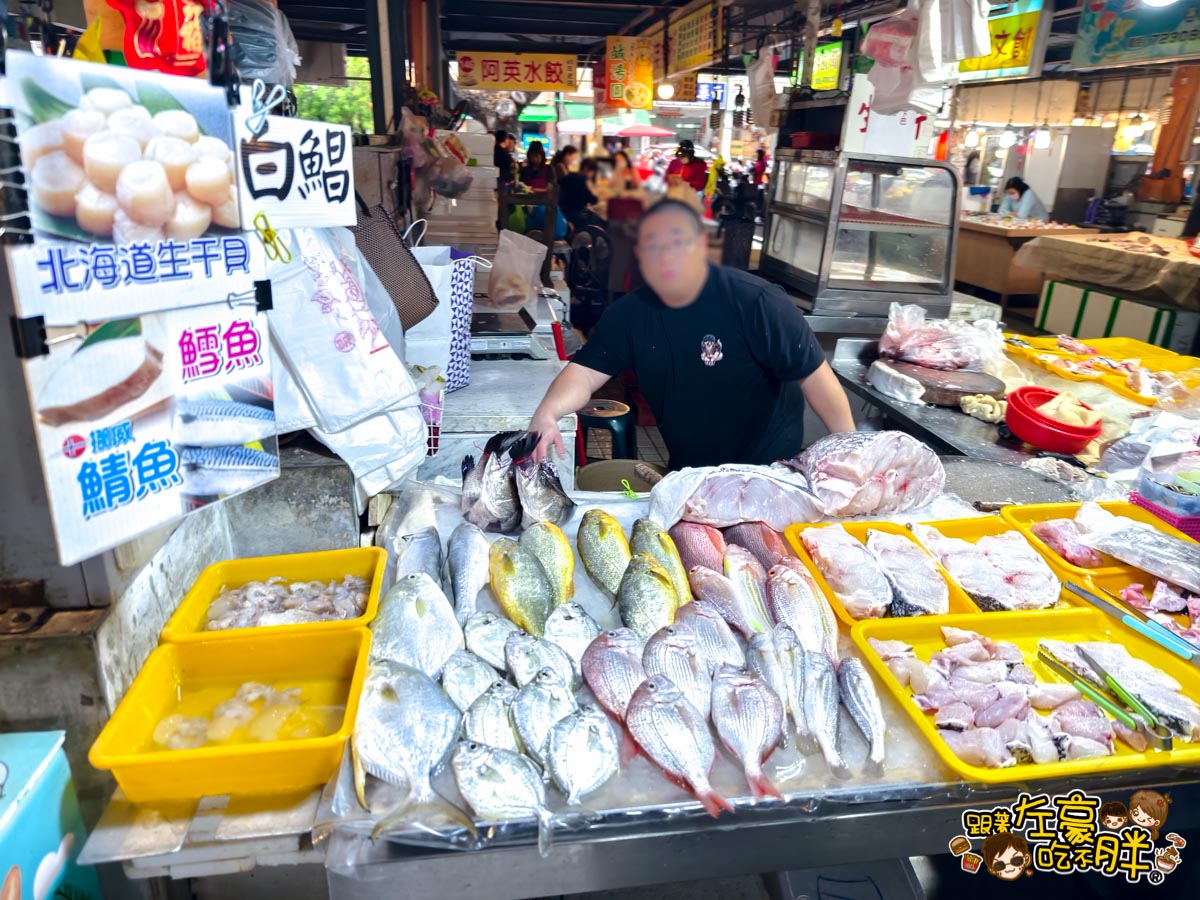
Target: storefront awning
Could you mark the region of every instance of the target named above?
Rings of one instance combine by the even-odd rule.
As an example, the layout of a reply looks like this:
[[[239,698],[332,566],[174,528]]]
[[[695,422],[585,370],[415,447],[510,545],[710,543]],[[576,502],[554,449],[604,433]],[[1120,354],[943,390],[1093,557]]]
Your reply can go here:
[[[519,117],[519,121],[526,122],[534,122],[557,121],[558,118],[556,106],[552,104],[547,104],[543,105],[530,105],[525,107],[522,111]]]

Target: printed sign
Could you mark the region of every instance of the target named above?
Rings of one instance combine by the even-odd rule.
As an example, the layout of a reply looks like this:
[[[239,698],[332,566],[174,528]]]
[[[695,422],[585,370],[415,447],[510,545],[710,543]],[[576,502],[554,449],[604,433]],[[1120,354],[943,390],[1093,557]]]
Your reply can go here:
[[[722,82],[712,81],[698,81],[696,85],[696,91],[695,100],[702,103],[711,104],[714,99],[723,107],[725,106],[726,94],[726,84]]]
[[[1164,6],[1151,6],[1146,3],[1131,4],[1125,0],[1085,0],[1082,7],[1078,32],[1071,59],[1072,68],[1087,68],[1145,62],[1161,63],[1200,55],[1200,8],[1196,3],[1183,0]]]
[[[457,55],[459,88],[494,90],[574,92],[577,88],[576,73],[579,58],[575,55],[552,54],[484,53],[473,51],[459,51]]]
[[[674,83],[675,89],[672,100],[679,103],[694,102],[698,100],[699,85],[698,76],[694,73],[688,73],[677,78]]]
[[[988,23],[993,51],[987,56],[963,60],[959,65],[959,79],[963,81],[1035,76],[1040,74],[1044,55],[1044,34],[1049,26],[1049,15],[1043,23],[1043,0],[1014,0],[1014,2],[996,8],[989,18]]]
[[[150,69],[178,75],[195,75],[205,71],[206,65],[201,20],[206,4],[203,0],[169,0],[147,3],[136,0],[108,0],[108,5],[122,14],[125,22],[123,47],[126,64],[135,69]]]
[[[279,475],[266,316],[249,306],[222,304],[150,314],[66,329],[48,329],[48,337],[69,338],[52,344],[51,353],[23,362],[61,564],[73,564],[208,504],[265,483]]]
[[[875,90],[865,75],[855,75],[853,81],[842,145],[843,151],[852,153],[879,152],[879,148],[886,148],[886,154],[894,156],[925,158],[933,126],[932,117],[910,110],[891,115],[882,115],[871,110]]]
[[[606,69],[605,81],[607,105],[621,109],[649,109],[653,101],[653,91],[652,42],[645,38],[615,37],[609,36],[607,40]]]
[[[669,25],[669,56],[667,66],[668,74],[673,75],[700,68],[711,64],[722,43],[724,10],[714,1],[709,4]]]
[[[815,91],[837,90],[840,85],[840,80],[843,51],[841,42],[835,42],[817,47],[814,63],[811,88]],[[799,51],[793,62],[791,80],[792,84],[799,84],[803,71],[803,51]]]

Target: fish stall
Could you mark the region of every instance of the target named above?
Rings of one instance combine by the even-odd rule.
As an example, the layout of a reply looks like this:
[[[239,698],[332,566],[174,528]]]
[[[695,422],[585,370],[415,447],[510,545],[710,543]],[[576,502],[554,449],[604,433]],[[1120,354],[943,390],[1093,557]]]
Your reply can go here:
[[[85,862],[121,861],[130,877],[195,877],[253,870],[267,884],[280,865],[308,866],[334,897],[389,897],[400,879],[415,896],[467,897],[487,878],[489,896],[515,898],[922,854],[978,855],[978,835],[964,836],[964,813],[1034,791],[1118,797],[1138,788],[1172,792],[1171,829],[1194,824],[1200,733],[1200,561],[1194,540],[1108,486],[1112,499],[1012,504],[989,516],[946,489],[947,466],[928,446],[898,431],[824,437],[787,464],[686,469],[666,476],[647,496],[563,491],[553,463],[532,464],[521,433],[496,434],[459,483],[414,483],[396,494],[371,548],[221,562],[198,577],[93,749],[92,763],[111,770],[119,788],[83,851]]]

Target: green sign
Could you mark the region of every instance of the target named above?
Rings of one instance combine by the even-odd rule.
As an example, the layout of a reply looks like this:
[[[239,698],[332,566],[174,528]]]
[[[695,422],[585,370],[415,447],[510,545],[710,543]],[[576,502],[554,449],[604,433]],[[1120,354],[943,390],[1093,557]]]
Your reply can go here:
[[[1200,56],[1200,6],[1193,0],[1176,0],[1168,5],[1149,5],[1146,0],[1133,4],[1123,0],[1084,0],[1077,37],[1071,59],[1071,68],[1087,68],[1138,63],[1157,62]],[[1157,4],[1164,0],[1152,0]]]
[[[841,42],[836,42],[817,47],[812,76],[812,90],[817,91],[835,90],[839,89],[843,50]],[[791,79],[793,84],[798,84],[803,70],[803,51],[795,57]]]

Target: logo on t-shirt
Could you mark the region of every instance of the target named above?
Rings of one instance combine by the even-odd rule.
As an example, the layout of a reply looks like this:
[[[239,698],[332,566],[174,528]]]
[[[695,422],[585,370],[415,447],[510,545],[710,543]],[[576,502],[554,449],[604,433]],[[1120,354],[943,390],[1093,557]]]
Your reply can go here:
[[[700,356],[703,363],[709,367],[713,366],[723,358],[722,342],[713,335],[707,334],[702,338],[701,345],[701,352]]]

